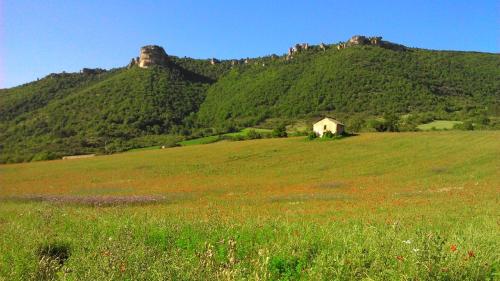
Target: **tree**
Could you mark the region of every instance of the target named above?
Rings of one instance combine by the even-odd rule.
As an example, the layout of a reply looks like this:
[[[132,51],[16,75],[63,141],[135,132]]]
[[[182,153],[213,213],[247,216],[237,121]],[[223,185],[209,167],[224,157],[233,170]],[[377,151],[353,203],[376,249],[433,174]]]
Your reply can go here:
[[[354,117],[349,121],[348,126],[349,131],[354,132],[360,132],[363,128],[365,125],[365,121],[363,118],[359,117]]]
[[[385,130],[387,131],[394,132],[398,132],[399,130],[398,124],[399,122],[399,117],[393,113],[386,113],[385,115],[384,113],[384,118]]]
[[[465,121],[463,124],[463,130],[474,130],[474,127],[471,121]]]

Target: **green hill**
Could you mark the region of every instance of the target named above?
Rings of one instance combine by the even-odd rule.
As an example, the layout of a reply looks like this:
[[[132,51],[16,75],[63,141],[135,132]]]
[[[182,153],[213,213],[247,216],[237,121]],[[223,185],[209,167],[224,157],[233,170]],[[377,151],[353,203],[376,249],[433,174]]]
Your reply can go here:
[[[141,137],[159,135],[189,133],[184,131],[186,127],[185,122],[188,116],[197,111],[199,106],[204,99],[206,90],[213,80],[175,65],[168,67],[156,67],[149,69],[141,69],[137,67],[130,69],[120,69],[99,78],[85,78],[80,73],[56,78],[49,77],[28,85],[6,91],[1,95],[2,111],[10,113],[2,116],[2,132],[0,138],[3,152],[1,156],[1,162],[11,162],[28,161],[33,157],[42,159],[58,157],[64,155],[120,151],[134,146],[133,140],[144,141]]]
[[[234,69],[222,78],[208,90],[207,97],[200,110],[199,117],[203,124],[211,126],[223,125],[232,122],[238,125],[249,126],[271,117],[295,118],[299,116],[321,115],[326,112],[338,114],[362,113],[375,116],[390,112],[402,114],[416,112],[437,112],[452,113],[471,106],[491,111],[498,110],[498,103],[500,96],[500,56],[496,54],[417,50],[398,51],[370,46],[360,46],[339,50],[332,48],[325,51],[317,50],[305,51],[290,61],[279,60],[265,65]]]
[[[57,158],[66,155],[93,153],[109,153],[153,145],[175,145],[179,140],[225,132],[235,129],[262,124],[292,123],[298,120],[307,120],[325,114],[332,114],[342,119],[351,128],[363,127],[369,117],[374,119],[388,113],[408,117],[416,125],[436,119],[464,121],[471,119],[468,123],[488,125],[489,118],[499,116],[500,84],[500,54],[465,52],[435,51],[404,48],[393,49],[375,46],[354,46],[338,50],[334,44],[324,49],[314,46],[295,54],[292,59],[276,55],[244,60],[213,62],[206,60],[170,56],[168,65],[143,69],[136,66],[129,69],[119,68],[107,71],[98,69],[74,73],[52,74],[40,80],[13,88],[0,90],[0,163],[17,162]]]

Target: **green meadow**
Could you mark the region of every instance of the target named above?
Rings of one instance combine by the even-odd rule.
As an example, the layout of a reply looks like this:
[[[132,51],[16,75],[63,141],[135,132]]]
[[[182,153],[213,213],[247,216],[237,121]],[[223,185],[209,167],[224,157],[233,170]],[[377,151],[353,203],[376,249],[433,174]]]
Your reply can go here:
[[[460,124],[464,123],[460,121],[440,120],[437,120],[429,123],[419,125],[419,126],[416,127],[421,130],[430,130],[434,129],[439,130],[448,130],[453,129],[453,128],[456,124]]]
[[[500,133],[496,131],[440,131],[407,133],[364,133],[356,136],[328,141],[310,141],[303,137],[226,142],[141,151],[82,159],[0,165],[0,280],[498,280],[500,267],[499,242]]]

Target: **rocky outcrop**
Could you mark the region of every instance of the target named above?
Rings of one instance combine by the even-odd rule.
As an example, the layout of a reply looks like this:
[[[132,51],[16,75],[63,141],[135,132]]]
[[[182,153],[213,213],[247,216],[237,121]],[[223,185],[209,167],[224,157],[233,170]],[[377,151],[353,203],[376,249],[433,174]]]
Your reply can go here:
[[[373,45],[380,46],[382,42],[382,37],[372,37],[368,40],[370,40],[370,44]]]
[[[220,61],[218,59],[214,58],[213,57],[210,61],[210,64],[213,65],[220,63]]]
[[[309,48],[309,44],[307,43],[303,43],[299,44],[295,44],[295,46],[289,48],[288,55],[287,53],[286,60],[288,60],[292,59],[294,54],[298,54],[300,52],[304,50],[308,50]]]
[[[147,68],[154,65],[165,66],[168,64],[169,60],[168,56],[165,51],[161,46],[153,45],[149,45],[141,47],[140,52],[140,56],[136,58],[132,58],[131,62],[129,63],[127,67],[130,68],[136,65],[142,68]]]
[[[164,65],[168,64],[169,60],[169,59],[165,51],[162,47],[155,45],[149,45],[141,48],[141,49],[138,66],[142,68],[148,68],[149,66],[158,65]]]
[[[349,46],[358,45],[362,45],[369,44],[369,39],[364,36],[356,35],[352,37],[347,41],[347,45]]]
[[[382,37],[368,37],[360,35],[356,35],[352,37],[346,42],[341,42],[337,45],[337,49],[343,49],[347,47],[355,46],[360,45],[366,45],[377,46],[389,49],[396,50],[405,50],[406,48],[405,46],[382,40]]]
[[[130,62],[127,66],[128,69],[132,68],[134,66],[139,64],[139,57],[135,58],[132,58]]]

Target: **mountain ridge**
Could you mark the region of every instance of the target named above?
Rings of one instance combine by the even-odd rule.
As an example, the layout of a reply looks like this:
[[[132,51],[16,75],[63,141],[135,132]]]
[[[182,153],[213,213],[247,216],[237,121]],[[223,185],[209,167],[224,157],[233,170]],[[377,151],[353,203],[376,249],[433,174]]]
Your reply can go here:
[[[58,158],[65,155],[89,153],[110,153],[148,145],[173,144],[182,139],[225,132],[240,127],[259,125],[269,119],[277,119],[287,124],[325,114],[340,116],[350,126],[350,120],[376,118],[388,113],[403,115],[421,116],[427,114],[429,118],[445,118],[466,120],[480,116],[499,116],[500,83],[496,77],[500,77],[500,55],[476,52],[434,51],[406,47],[393,43],[383,43],[380,37],[355,36],[348,41],[337,44],[309,45],[305,43],[293,46],[287,54],[229,60],[182,58],[168,54],[159,46],[144,48],[149,54],[135,58],[128,66],[107,70],[86,68],[78,73],[50,74],[40,80],[0,91],[0,163]],[[149,61],[141,64],[141,57]]]

